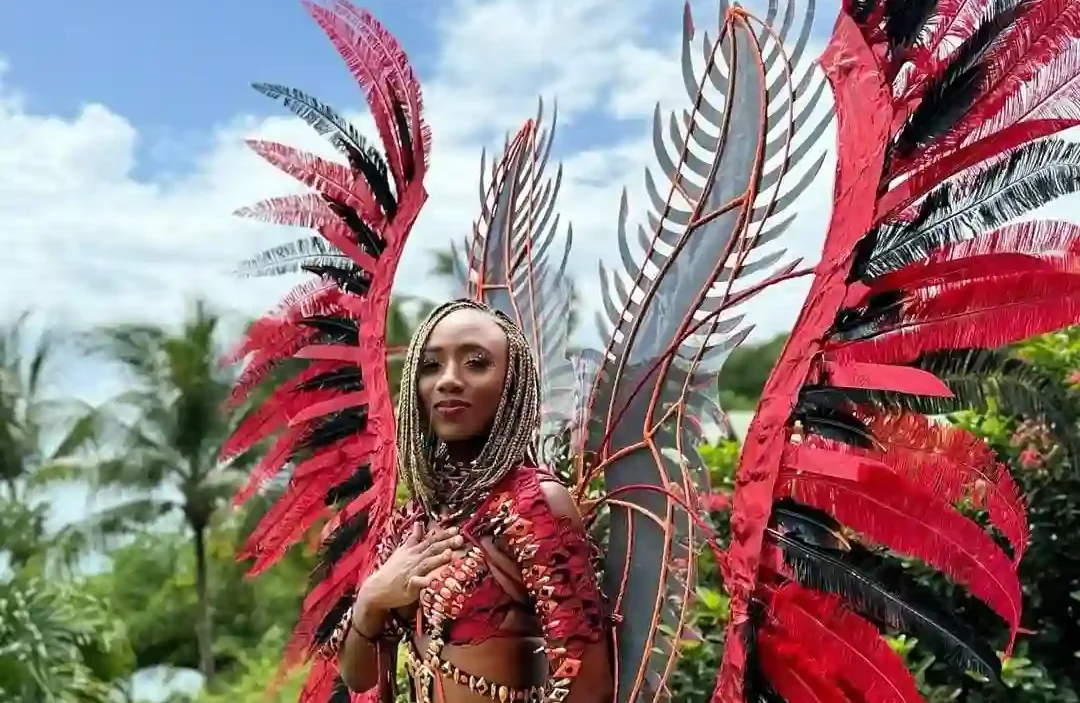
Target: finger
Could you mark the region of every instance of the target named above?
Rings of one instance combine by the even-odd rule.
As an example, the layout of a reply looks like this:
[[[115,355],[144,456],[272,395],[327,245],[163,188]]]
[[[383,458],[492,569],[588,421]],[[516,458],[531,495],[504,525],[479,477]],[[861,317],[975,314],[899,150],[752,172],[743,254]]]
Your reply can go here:
[[[422,550],[422,557],[429,557],[447,550],[453,550],[462,546],[464,542],[462,535],[453,535],[432,543]]]
[[[432,583],[435,577],[434,575],[428,575],[424,576],[414,576],[409,579],[408,586],[411,591],[418,592],[427,587]]]
[[[458,527],[453,527],[446,529],[440,527],[434,529],[429,532],[423,541],[422,548],[427,549],[433,545],[438,544],[458,534]]]
[[[413,547],[421,542],[423,535],[423,524],[418,521],[413,524],[412,529],[405,543],[405,546]]]
[[[447,549],[424,559],[417,565],[416,574],[425,576],[429,575],[434,571],[450,563],[453,557],[453,550]]]

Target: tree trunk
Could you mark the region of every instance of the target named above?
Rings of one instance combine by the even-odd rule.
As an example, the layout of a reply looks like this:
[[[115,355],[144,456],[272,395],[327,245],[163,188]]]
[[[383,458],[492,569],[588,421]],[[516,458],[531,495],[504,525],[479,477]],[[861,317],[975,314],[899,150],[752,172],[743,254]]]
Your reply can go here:
[[[197,615],[196,630],[199,659],[199,668],[204,677],[207,684],[214,678],[214,669],[212,619],[210,597],[208,583],[208,559],[205,540],[206,527],[194,527],[195,564],[196,571]]]

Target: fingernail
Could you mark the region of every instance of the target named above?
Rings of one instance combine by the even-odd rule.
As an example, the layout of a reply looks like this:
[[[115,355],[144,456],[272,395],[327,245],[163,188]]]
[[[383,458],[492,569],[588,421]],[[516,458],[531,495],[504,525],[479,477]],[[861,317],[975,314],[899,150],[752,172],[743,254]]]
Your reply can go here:
[[[457,534],[459,532],[459,528],[455,526],[449,528],[448,532],[453,535],[453,534]]]
[[[454,538],[452,542],[454,546],[460,546],[463,542],[463,538],[459,536]]]

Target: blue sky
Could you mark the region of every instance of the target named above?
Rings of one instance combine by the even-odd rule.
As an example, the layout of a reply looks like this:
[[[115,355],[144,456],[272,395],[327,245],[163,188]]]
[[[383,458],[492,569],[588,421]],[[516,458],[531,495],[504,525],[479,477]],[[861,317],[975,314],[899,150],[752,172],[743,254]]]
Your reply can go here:
[[[280,228],[257,227],[230,217],[234,208],[299,187],[246,151],[242,139],[258,135],[325,152],[325,146],[299,121],[249,87],[256,80],[297,86],[366,122],[361,95],[335,51],[298,2],[291,0],[161,3],[114,0],[110,2],[18,3],[7,9],[0,31],[0,56],[7,66],[0,78],[0,167],[0,245],[8,241],[16,274],[0,285],[0,318],[31,305],[50,323],[78,327],[123,319],[178,319],[193,296],[201,296],[249,316],[265,310],[291,282],[246,284],[224,275],[235,261],[293,236]],[[421,78],[435,139],[428,187],[431,197],[406,250],[405,269],[427,269],[432,251],[466,235],[477,212],[476,183],[481,149],[497,147],[506,133],[534,114],[537,95],[561,107],[555,154],[567,165],[560,208],[576,229],[574,272],[584,286],[595,285],[595,262],[612,244],[620,189],[626,183],[636,206],[641,200],[642,168],[650,162],[649,123],[655,102],[678,109],[686,101],[677,72],[682,5],[660,0],[447,0],[375,1],[367,5],[402,42]],[[793,252],[813,257],[827,213],[827,199],[815,198],[805,226],[817,234],[798,238]],[[765,306],[759,324],[769,334],[791,323],[791,305]],[[696,24],[716,36],[716,3],[696,0]],[[401,277],[409,292],[437,297],[446,291],[427,277]],[[825,3],[816,23],[816,51],[832,23],[830,3]],[[56,281],[47,291],[36,285],[45,275]]]
[[[326,100],[340,104],[355,103],[358,96],[336,54],[298,2],[287,0],[237,0],[225,3],[206,0],[179,2],[144,2],[137,0],[64,2],[60,22],[52,11],[57,4],[14,3],[5,11],[0,33],[0,49],[12,65],[9,80],[26,91],[30,111],[71,117],[86,103],[101,103],[132,121],[142,137],[139,165],[139,176],[153,177],[156,169],[174,171],[185,156],[181,150],[168,145],[205,146],[215,126],[238,114],[262,114],[269,111],[266,99],[247,87],[256,79],[319,88]],[[408,47],[432,46],[434,24],[429,13],[441,3],[423,0],[405,3],[384,1],[368,3],[368,7],[392,27]],[[431,70],[432,53],[413,52],[416,66],[423,72]]]
[[[266,99],[248,88],[252,81],[263,80],[303,87],[335,105],[356,105],[358,95],[337,55],[297,1],[285,0],[237,0],[225,3],[202,0],[163,3],[120,0],[61,4],[62,20],[51,11],[57,4],[16,3],[6,9],[0,29],[0,50],[11,66],[7,81],[25,91],[29,111],[71,118],[87,103],[100,103],[128,119],[138,130],[140,137],[136,174],[149,179],[162,172],[175,173],[200,148],[205,148],[215,127],[239,114],[265,114],[271,111]],[[450,2],[377,0],[366,4],[399,38],[423,77],[438,72],[438,25],[453,21]],[[562,131],[563,148],[608,143],[628,134],[592,115],[582,114],[577,126]],[[655,20],[672,27],[679,15],[650,5],[643,29]],[[671,38],[668,32],[641,37],[643,45],[660,46]]]

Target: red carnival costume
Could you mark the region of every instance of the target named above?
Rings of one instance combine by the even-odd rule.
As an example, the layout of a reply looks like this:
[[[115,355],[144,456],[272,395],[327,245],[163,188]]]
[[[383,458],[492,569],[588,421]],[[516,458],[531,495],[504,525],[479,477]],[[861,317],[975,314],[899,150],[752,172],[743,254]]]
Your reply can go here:
[[[686,9],[682,66],[688,105],[665,121],[657,108],[653,136],[665,186],[646,173],[650,209],[637,231],[641,255],[631,250],[625,197],[618,221],[622,271],[604,275],[604,352],[567,356],[570,289],[562,268],[548,260],[558,220],[551,221],[559,184],[543,177],[552,139],[530,120],[510,143],[481,190],[484,206],[460,272],[468,295],[508,314],[522,326],[543,371],[544,445],[550,452],[573,433],[573,491],[586,522],[606,529],[599,599],[588,542],[555,520],[539,489],[547,471],[524,466],[507,477],[464,528],[470,536],[503,538],[521,571],[521,594],[500,587],[478,547],[422,597],[421,626],[434,636],[431,651],[409,653],[419,676],[432,661],[451,679],[501,700],[562,700],[571,685],[583,647],[611,631],[619,703],[663,699],[696,579],[694,555],[705,546],[718,550],[732,617],[713,701],[904,702],[920,700],[913,678],[879,635],[879,626],[912,632],[962,668],[997,677],[999,656],[942,614],[927,610],[881,548],[922,560],[980,598],[1018,632],[1022,592],[1015,572],[1027,542],[1026,510],[1007,469],[980,439],[925,416],[961,407],[983,374],[1024,373],[1022,361],[1005,368],[991,349],[1080,320],[1079,227],[1068,222],[1010,222],[1080,184],[1080,147],[1051,137],[1080,123],[1080,2],[1070,0],[847,0],[820,62],[806,58],[814,0],[773,1],[764,19],[721,0],[717,40],[700,39]],[[398,43],[369,15],[341,0],[306,4],[365,90],[385,154],[376,151],[333,110],[293,88],[258,85],[329,138],[345,157],[344,165],[273,143],[252,143],[258,154],[313,188],[313,194],[273,199],[244,211],[247,216],[318,230],[319,236],[266,253],[248,264],[253,273],[301,268],[319,275],[255,325],[234,358],[249,359],[236,394],[243,395],[284,359],[307,364],[239,429],[222,454],[232,456],[274,434],[277,438],[240,499],[287,466],[289,487],[251,537],[245,554],[263,571],[331,507],[335,512],[323,562],[286,655],[286,667],[315,655],[303,700],[323,702],[344,694],[332,652],[357,586],[393,548],[418,506],[395,509],[395,445],[383,330],[395,270],[424,193],[430,139],[416,79]],[[734,310],[765,288],[799,275],[813,280],[798,321],[765,388],[740,461],[727,551],[714,544],[697,502],[708,481],[696,447],[703,439],[702,420],[723,421],[714,397],[716,371],[750,329]],[[505,606],[524,597],[540,614],[552,672],[546,690],[512,691],[438,662],[438,646],[498,636]],[[770,247],[793,223],[792,205],[817,175],[825,157],[823,135],[835,121],[838,158],[832,218],[819,264],[805,269]],[[953,506],[968,498],[981,502],[1011,554]]]

